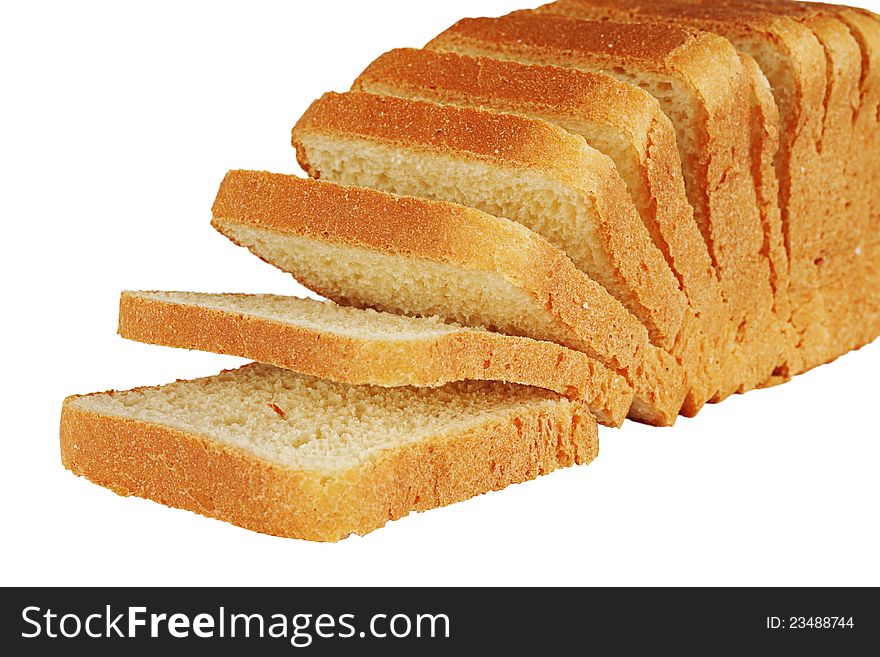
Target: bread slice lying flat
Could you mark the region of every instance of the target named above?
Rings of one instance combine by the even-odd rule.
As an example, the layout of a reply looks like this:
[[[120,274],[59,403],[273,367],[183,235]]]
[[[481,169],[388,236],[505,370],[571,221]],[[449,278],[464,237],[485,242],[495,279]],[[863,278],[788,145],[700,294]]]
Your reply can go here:
[[[505,335],[443,322],[437,317],[417,318],[342,306],[329,302],[272,295],[213,294],[186,292],[124,292],[120,299],[119,332],[125,338],[172,347],[203,350],[248,358],[332,381],[390,387],[404,386],[433,387],[461,380],[490,380],[537,386],[586,401],[592,413],[604,424],[618,427],[625,418],[633,399],[632,389],[625,379],[585,354],[553,343]]]
[[[215,376],[156,387],[71,397],[64,401],[61,423],[61,455],[66,468],[122,495],[135,495],[225,521],[262,533],[320,541],[338,541],[353,533],[365,534],[413,511],[425,511],[531,479],[561,467],[590,462],[598,452],[597,425],[584,404],[540,389],[501,383],[463,382],[434,389],[355,386],[325,381],[262,364],[253,364]]]
[[[611,159],[588,146],[584,140],[546,122],[521,116],[362,93],[327,94],[311,105],[292,131],[299,162],[313,177],[403,194],[456,202],[517,221],[539,233],[567,253],[577,267],[602,285],[647,327],[651,342],[671,354],[683,367],[690,384],[692,405],[697,409],[710,397],[704,341],[677,281],[644,226]]]
[[[555,342],[583,352],[625,377],[637,395],[629,414],[634,419],[661,425],[673,424],[687,389],[680,370],[667,354],[649,344],[645,327],[603,288],[576,269],[563,253],[520,224],[455,204],[392,195],[373,190],[262,172],[232,171],[224,179],[213,207],[213,224],[220,232],[270,263],[290,273],[310,289],[341,304],[422,317],[433,316],[502,333]]]
[[[699,329],[710,343],[705,351],[703,367],[707,370],[704,400],[712,397],[719,388],[719,357],[730,350],[733,328],[722,296],[718,279],[686,195],[674,129],[654,97],[644,91],[605,74],[548,66],[532,66],[515,62],[429,50],[397,49],[380,56],[357,79],[352,88],[368,92],[516,113],[546,120],[586,139],[590,145],[613,160],[655,245],[660,249],[696,315]],[[685,414],[694,414],[698,408],[686,404]]]
[[[727,360],[722,395],[761,385],[772,373],[787,347],[773,310],[774,303],[768,259],[764,253],[765,236],[748,157],[751,144],[750,83],[736,51],[725,39],[708,33],[655,23],[622,23],[578,20],[549,13],[516,12],[498,19],[464,19],[428,43],[428,48],[514,60],[532,64],[567,66],[581,70],[607,72],[654,95],[675,126],[689,200],[720,279],[722,290],[737,331],[734,355]]]

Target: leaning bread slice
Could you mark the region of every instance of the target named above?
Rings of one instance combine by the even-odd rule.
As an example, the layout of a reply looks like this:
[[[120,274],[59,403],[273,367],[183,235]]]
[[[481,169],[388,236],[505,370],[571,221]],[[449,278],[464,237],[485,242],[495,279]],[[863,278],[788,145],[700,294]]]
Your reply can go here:
[[[687,393],[683,375],[669,355],[649,344],[645,327],[599,285],[577,270],[567,257],[541,237],[516,223],[455,204],[393,195],[373,190],[262,172],[232,171],[224,178],[213,207],[213,226],[227,237],[293,276],[316,292],[339,303],[406,315],[431,316],[508,334],[555,342],[590,355],[627,379],[636,394],[629,417],[659,425],[672,425]]]
[[[688,401],[694,412],[710,397],[704,337],[697,331],[696,320],[675,278],[641,220],[612,161],[578,137],[544,121],[521,116],[364,93],[330,94],[314,102],[294,127],[293,138],[299,162],[312,177],[402,194],[455,202],[518,221],[566,252],[577,267],[603,286],[646,326],[651,342],[669,353],[686,372],[690,389]]]
[[[392,387],[403,386],[434,387],[461,380],[490,380],[537,386],[586,401],[597,419],[607,425],[620,426],[633,400],[633,391],[625,379],[583,353],[549,342],[505,335],[443,322],[437,317],[417,318],[342,306],[329,302],[273,295],[210,294],[187,292],[123,292],[120,299],[119,334],[126,338],[159,345],[216,352],[243,357],[338,382]]]
[[[319,541],[337,541],[354,533],[363,535],[412,512],[428,510],[531,479],[561,467],[590,462],[598,452],[597,425],[584,404],[538,388],[486,382],[453,383],[437,389],[354,386],[326,381],[261,364],[253,364],[214,376],[156,387],[71,397],[64,401],[61,422],[61,456],[66,468],[122,495],[135,495],[268,534]]]
[[[564,66],[589,71],[607,72],[654,95],[675,126],[689,200],[715,266],[733,323],[738,328],[735,354],[725,367],[723,395],[754,388],[771,375],[787,346],[775,315],[768,258],[764,252],[765,234],[750,167],[751,125],[750,82],[737,53],[728,41],[713,34],[671,25],[585,21],[547,13],[517,12],[497,19],[463,19],[430,42],[428,48],[514,60],[532,64]]]
[[[783,345],[777,365],[771,374],[761,385],[767,387],[786,382],[803,368],[803,350],[798,347],[799,338],[794,324],[791,291],[790,266],[779,200],[780,196],[779,180],[774,166],[779,152],[779,111],[767,78],[755,60],[750,56],[741,52],[740,59],[750,82],[751,94],[752,135],[750,148],[753,180],[761,213],[765,239],[762,252],[766,253],[770,267],[770,281],[774,300],[773,310],[781,332]]]
[[[693,210],[687,200],[674,129],[654,97],[644,91],[604,74],[550,66],[532,66],[516,62],[430,50],[398,49],[381,55],[357,78],[353,88],[367,92],[517,113],[546,120],[586,139],[589,144],[612,159],[655,245],[659,248],[696,315],[699,329],[711,344],[705,354],[708,388],[714,393],[719,389],[719,359],[732,351],[733,330],[706,244],[693,218]]]

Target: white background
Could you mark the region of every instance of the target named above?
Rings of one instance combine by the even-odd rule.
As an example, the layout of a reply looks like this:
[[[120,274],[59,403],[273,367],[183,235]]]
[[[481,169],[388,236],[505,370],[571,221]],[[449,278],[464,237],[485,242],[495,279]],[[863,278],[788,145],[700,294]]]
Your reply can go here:
[[[325,545],[268,537],[136,498],[122,498],[62,469],[57,436],[61,400],[68,394],[152,384],[213,373],[241,362],[232,358],[153,347],[125,341],[115,335],[118,293],[123,288],[302,293],[293,280],[231,244],[209,227],[210,207],[219,182],[228,167],[297,172],[288,132],[310,101],[326,90],[343,91],[373,58],[394,46],[419,46],[463,15],[498,15],[533,3],[513,0],[325,2],[100,3],[4,3],[0,17],[2,210],[3,352],[1,584],[222,585],[637,584],[880,585],[878,379],[880,344],[876,343],[778,388],[735,397],[665,431],[629,423],[620,431],[604,430],[598,461],[447,508],[409,516],[365,537]]]

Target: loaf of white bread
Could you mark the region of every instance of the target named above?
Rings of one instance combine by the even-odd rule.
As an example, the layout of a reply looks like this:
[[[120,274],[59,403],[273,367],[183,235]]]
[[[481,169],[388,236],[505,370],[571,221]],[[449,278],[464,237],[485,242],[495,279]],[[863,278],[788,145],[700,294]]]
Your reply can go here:
[[[777,384],[871,341],[880,333],[880,18],[862,9],[782,0],[563,0],[498,18],[463,19],[421,49],[393,49],[365,68],[347,94],[326,94],[310,107],[292,130],[297,159],[311,179],[249,170],[228,172],[213,203],[213,227],[326,299],[185,292],[124,292],[120,300],[119,334],[145,343],[247,357],[259,362],[217,376],[152,388],[69,397],[62,410],[61,449],[65,467],[123,495],[137,495],[266,533],[322,541],[367,533],[394,519],[534,478],[563,466],[589,463],[598,452],[597,422],[614,428],[628,418],[664,427],[732,394]]]

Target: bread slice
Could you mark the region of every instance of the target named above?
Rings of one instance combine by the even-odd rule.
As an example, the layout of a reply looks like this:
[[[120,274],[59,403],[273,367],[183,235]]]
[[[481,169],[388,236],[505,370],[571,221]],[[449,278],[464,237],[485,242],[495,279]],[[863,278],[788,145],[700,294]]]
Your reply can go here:
[[[319,541],[338,541],[353,533],[364,534],[413,512],[439,507],[534,478],[562,467],[590,462],[598,452],[597,425],[584,404],[540,389],[501,383],[464,382],[433,389],[353,386],[325,381],[262,364],[252,364],[220,375],[157,387],[70,397],[64,401],[61,420],[61,457],[66,468],[122,495],[135,495],[268,534]]]
[[[611,426],[620,426],[633,400],[633,391],[625,379],[583,353],[549,342],[505,335],[443,322],[438,317],[416,318],[342,306],[329,302],[273,295],[213,294],[186,292],[123,292],[120,299],[119,332],[125,338],[165,346],[208,351],[243,357],[338,382],[393,387],[401,386],[436,387],[451,382],[466,380],[502,381],[545,388],[586,402],[599,421]]]
[[[689,401],[696,410],[710,397],[704,341],[677,281],[643,225],[611,160],[588,146],[584,140],[546,122],[521,116],[362,93],[328,94],[314,102],[292,130],[299,163],[312,177],[433,199],[456,202],[517,221],[539,233],[567,253],[577,267],[602,285],[645,325],[652,343],[668,352],[684,368],[690,387]]]
[[[761,251],[767,255],[770,268],[770,281],[773,294],[773,314],[777,318],[782,337],[783,348],[776,366],[770,376],[761,385],[767,387],[786,382],[796,373],[802,370],[804,359],[799,344],[799,337],[794,324],[791,300],[791,275],[779,201],[780,191],[775,166],[779,150],[779,111],[767,79],[757,62],[750,55],[740,52],[740,59],[750,82],[751,119],[751,141],[750,154],[751,168],[764,229],[764,244]]]
[[[739,49],[753,56],[768,76],[780,108],[782,139],[777,171],[781,184],[782,215],[791,264],[793,323],[798,335],[801,371],[827,361],[855,346],[834,338],[854,320],[852,313],[836,314],[832,309],[843,294],[856,309],[860,304],[862,283],[851,279],[854,249],[862,242],[867,186],[858,184],[858,160],[849,156],[860,66],[860,48],[849,27],[829,10],[786,2],[769,4],[729,0],[668,0],[644,5],[636,0],[562,0],[547,8],[580,16],[636,19],[659,18],[708,30],[728,38]]]
[[[736,351],[724,371],[724,386],[719,397],[758,386],[772,373],[788,346],[773,311],[774,303],[767,256],[763,251],[765,236],[748,157],[738,156],[749,153],[751,144],[750,81],[734,48],[725,40],[712,34],[670,25],[583,21],[547,13],[516,12],[498,19],[464,19],[428,43],[429,48],[521,61],[532,64],[565,66],[582,70],[607,72],[654,95],[675,126],[688,195],[720,280],[722,290],[737,331]]]
[[[549,66],[531,66],[515,62],[429,50],[397,49],[380,56],[355,81],[353,89],[374,93],[520,114],[546,120],[586,139],[589,144],[612,159],[655,245],[659,248],[695,313],[699,330],[710,343],[704,354],[707,386],[706,400],[719,390],[719,358],[731,351],[733,332],[715,271],[687,198],[672,124],[649,93],[607,75]],[[692,414],[697,409],[687,408],[684,414]]]
[[[393,195],[373,190],[262,172],[232,171],[224,178],[213,207],[213,224],[220,232],[268,262],[292,274],[303,284],[337,303],[407,315],[432,316],[493,331],[555,342],[587,354],[621,375],[634,387],[636,396],[629,417],[660,425],[673,424],[687,389],[680,370],[666,353],[650,345],[645,327],[599,285],[577,270],[567,257],[541,237],[516,223],[455,204]]]

